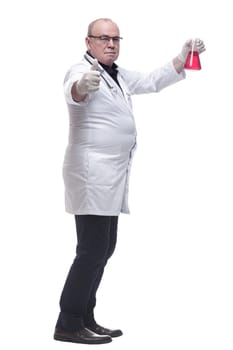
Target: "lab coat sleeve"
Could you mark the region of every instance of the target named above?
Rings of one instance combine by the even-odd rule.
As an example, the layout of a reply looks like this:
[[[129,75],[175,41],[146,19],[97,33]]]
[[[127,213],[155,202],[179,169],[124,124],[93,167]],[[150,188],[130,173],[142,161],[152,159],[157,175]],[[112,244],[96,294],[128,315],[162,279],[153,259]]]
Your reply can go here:
[[[119,72],[126,83],[130,94],[142,94],[147,93],[158,92],[167,87],[181,80],[185,79],[186,76],[184,71],[178,74],[172,62],[170,62],[163,66],[149,73],[143,73],[139,72],[131,71],[121,68],[119,68]]]

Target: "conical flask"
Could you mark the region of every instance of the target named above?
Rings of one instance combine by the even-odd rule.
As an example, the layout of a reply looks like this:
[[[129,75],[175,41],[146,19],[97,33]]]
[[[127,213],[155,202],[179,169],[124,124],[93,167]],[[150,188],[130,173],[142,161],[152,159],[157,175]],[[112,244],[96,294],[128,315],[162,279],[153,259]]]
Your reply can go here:
[[[195,45],[196,39],[193,39],[192,41],[192,45],[191,49],[188,54],[184,68],[194,70],[199,70],[201,69],[201,65],[199,56],[199,52],[196,49]]]
[[[189,51],[186,62],[184,67],[187,69],[195,70],[199,70],[201,69],[201,65],[198,51],[190,50],[192,51]]]

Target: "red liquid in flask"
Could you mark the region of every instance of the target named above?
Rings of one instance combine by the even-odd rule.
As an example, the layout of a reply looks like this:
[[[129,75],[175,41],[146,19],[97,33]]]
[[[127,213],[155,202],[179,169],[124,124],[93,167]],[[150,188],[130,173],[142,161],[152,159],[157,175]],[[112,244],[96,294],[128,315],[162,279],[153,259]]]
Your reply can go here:
[[[188,54],[188,56],[184,67],[187,69],[198,70],[199,70],[201,69],[201,65],[198,51],[190,51]]]

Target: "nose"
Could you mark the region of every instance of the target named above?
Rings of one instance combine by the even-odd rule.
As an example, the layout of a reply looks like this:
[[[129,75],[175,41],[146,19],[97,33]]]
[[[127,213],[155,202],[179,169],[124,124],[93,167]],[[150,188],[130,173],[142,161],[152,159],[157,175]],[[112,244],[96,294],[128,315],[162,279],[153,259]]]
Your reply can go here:
[[[114,38],[110,38],[108,42],[108,46],[110,46],[111,47],[115,45],[113,39]]]

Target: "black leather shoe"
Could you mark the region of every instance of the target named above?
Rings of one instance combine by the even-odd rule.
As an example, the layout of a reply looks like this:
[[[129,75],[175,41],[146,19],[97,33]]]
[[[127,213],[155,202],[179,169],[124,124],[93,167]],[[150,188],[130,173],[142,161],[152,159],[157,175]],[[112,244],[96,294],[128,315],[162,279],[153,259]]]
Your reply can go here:
[[[112,337],[118,337],[123,335],[123,332],[120,330],[119,329],[113,330],[105,328],[97,324],[95,324],[91,326],[87,326],[88,329],[95,333],[99,335],[106,335]]]
[[[56,340],[67,342],[77,343],[86,344],[101,344],[110,343],[112,340],[110,336],[98,336],[90,330],[85,328],[82,329],[75,332],[73,332],[64,331],[64,330],[55,329],[54,338]]]

